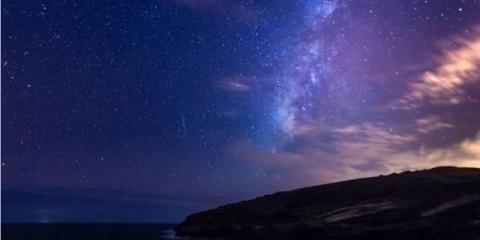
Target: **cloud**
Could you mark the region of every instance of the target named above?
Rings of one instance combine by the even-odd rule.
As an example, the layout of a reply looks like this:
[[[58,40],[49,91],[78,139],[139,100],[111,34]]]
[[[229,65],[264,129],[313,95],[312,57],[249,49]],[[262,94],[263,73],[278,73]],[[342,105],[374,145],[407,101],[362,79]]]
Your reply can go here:
[[[447,123],[440,118],[440,117],[433,115],[431,115],[426,117],[420,118],[416,120],[417,131],[420,133],[424,134],[428,134],[438,130],[445,129],[453,128],[455,127],[451,124]]]
[[[272,151],[258,147],[246,140],[231,146],[228,150],[229,157],[238,159],[280,172],[287,178],[287,187],[298,187],[336,181],[386,174],[411,170],[425,169],[440,166],[450,165],[462,167],[480,167],[480,132],[473,139],[467,139],[455,144],[439,148],[430,148],[421,142],[421,135],[436,129],[415,128],[405,133],[397,133],[383,126],[368,123],[334,128],[329,131],[325,128],[317,129],[312,125],[304,128],[308,133],[304,132],[291,142],[276,151]],[[439,129],[445,127],[450,128],[450,125],[441,126],[437,117],[428,117],[417,120],[421,125],[430,122],[436,123]]]
[[[472,83],[480,81],[480,26],[478,26],[467,36],[455,36],[442,43],[440,47],[447,48],[442,55],[437,58],[437,65],[434,69],[427,71],[421,75],[419,81],[412,83],[409,88],[409,92],[399,101],[401,106],[406,109],[412,109],[420,107],[426,104],[435,105],[457,105],[465,101],[465,87]]]
[[[474,139],[467,139],[457,144],[443,148],[429,149],[422,147],[417,151],[410,151],[398,152],[386,159],[385,165],[392,171],[399,171],[417,169],[422,169],[448,165],[462,167],[473,167],[480,168],[480,132]]]
[[[250,91],[251,87],[246,83],[244,82],[246,81],[245,79],[237,78],[229,78],[231,79],[226,79],[216,82],[216,86],[224,90],[234,92],[246,92]]]
[[[324,128],[317,128],[313,125],[304,126],[302,134],[297,134],[295,139],[277,151],[271,151],[257,147],[248,141],[243,141],[228,148],[229,156],[281,171],[292,179],[292,184],[299,186],[310,185],[314,183],[321,183],[367,176],[386,172],[387,167],[383,165],[383,161],[388,155],[395,154],[398,146],[408,144],[416,139],[412,136],[403,136],[392,132],[384,128],[370,124],[353,125],[331,130]]]
[[[220,116],[224,117],[228,117],[233,118],[231,117],[236,117],[240,114],[240,110],[237,108],[230,108],[225,110],[224,110],[219,113],[220,115]]]
[[[467,139],[455,144],[438,148],[428,148],[422,141],[421,135],[444,127],[449,128],[453,126],[439,122],[437,117],[430,117],[416,120],[422,124],[433,123],[432,128],[419,127],[420,131],[408,131],[405,133],[395,133],[382,127],[373,125],[359,126],[349,126],[343,129],[336,130],[344,134],[345,140],[339,144],[339,152],[334,157],[342,161],[346,171],[354,176],[371,175],[420,169],[430,168],[438,166],[451,165],[465,167],[480,167],[480,132],[472,139]],[[376,163],[376,168],[369,167],[367,170],[360,166]],[[354,135],[361,135],[356,139]]]
[[[279,151],[272,151],[257,146],[250,141],[245,140],[230,146],[227,150],[227,158],[246,162],[251,165],[259,166],[266,171],[273,171],[279,173],[284,181],[280,182],[280,187],[285,188],[292,188],[327,182],[341,178],[343,169],[335,162],[330,159],[328,153],[320,150],[315,146],[307,145],[293,151],[287,151],[283,149]]]
[[[468,139],[462,142],[457,148],[463,153],[467,156],[468,156],[473,160],[479,161],[474,164],[479,167],[480,167],[480,133],[473,139]]]

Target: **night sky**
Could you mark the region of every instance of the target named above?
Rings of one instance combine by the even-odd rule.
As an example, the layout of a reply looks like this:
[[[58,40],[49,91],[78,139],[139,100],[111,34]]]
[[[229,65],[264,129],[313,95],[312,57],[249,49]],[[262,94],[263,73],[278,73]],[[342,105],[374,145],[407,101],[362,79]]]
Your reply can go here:
[[[110,221],[121,222],[175,222],[195,211],[272,192],[340,180],[445,165],[480,167],[480,0],[258,0],[151,0],[137,1],[3,0],[2,5],[2,60],[1,121],[2,215],[2,221],[45,222]]]

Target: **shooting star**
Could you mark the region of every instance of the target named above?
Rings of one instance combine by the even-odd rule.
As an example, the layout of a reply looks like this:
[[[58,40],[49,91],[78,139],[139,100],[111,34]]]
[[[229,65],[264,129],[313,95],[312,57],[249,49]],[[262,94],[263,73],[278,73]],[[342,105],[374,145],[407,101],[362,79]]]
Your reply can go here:
[[[188,139],[187,130],[186,126],[185,119],[183,111],[181,113],[182,126],[183,128],[183,133],[185,138]]]

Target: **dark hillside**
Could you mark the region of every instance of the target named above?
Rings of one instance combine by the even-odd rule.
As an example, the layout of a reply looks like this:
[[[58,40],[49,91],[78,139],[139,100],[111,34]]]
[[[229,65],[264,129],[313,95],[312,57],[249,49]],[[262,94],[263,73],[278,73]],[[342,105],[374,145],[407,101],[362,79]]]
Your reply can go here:
[[[429,170],[410,172],[341,182],[277,193],[199,213],[190,216],[175,229],[181,235],[203,237],[218,237],[234,239],[319,239],[387,239],[422,239],[428,237],[439,239],[480,239],[480,211],[480,169],[467,168],[442,167]]]

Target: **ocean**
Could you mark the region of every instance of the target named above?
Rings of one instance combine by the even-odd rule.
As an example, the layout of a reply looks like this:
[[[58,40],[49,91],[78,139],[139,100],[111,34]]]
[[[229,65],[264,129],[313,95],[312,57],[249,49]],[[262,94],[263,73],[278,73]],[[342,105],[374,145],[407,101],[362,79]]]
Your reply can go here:
[[[189,239],[187,238],[175,237],[174,224],[153,224],[149,223],[133,224],[123,224],[101,223],[89,224],[91,223],[47,223],[8,223],[1,225],[1,239],[4,240],[111,240],[158,240]]]

